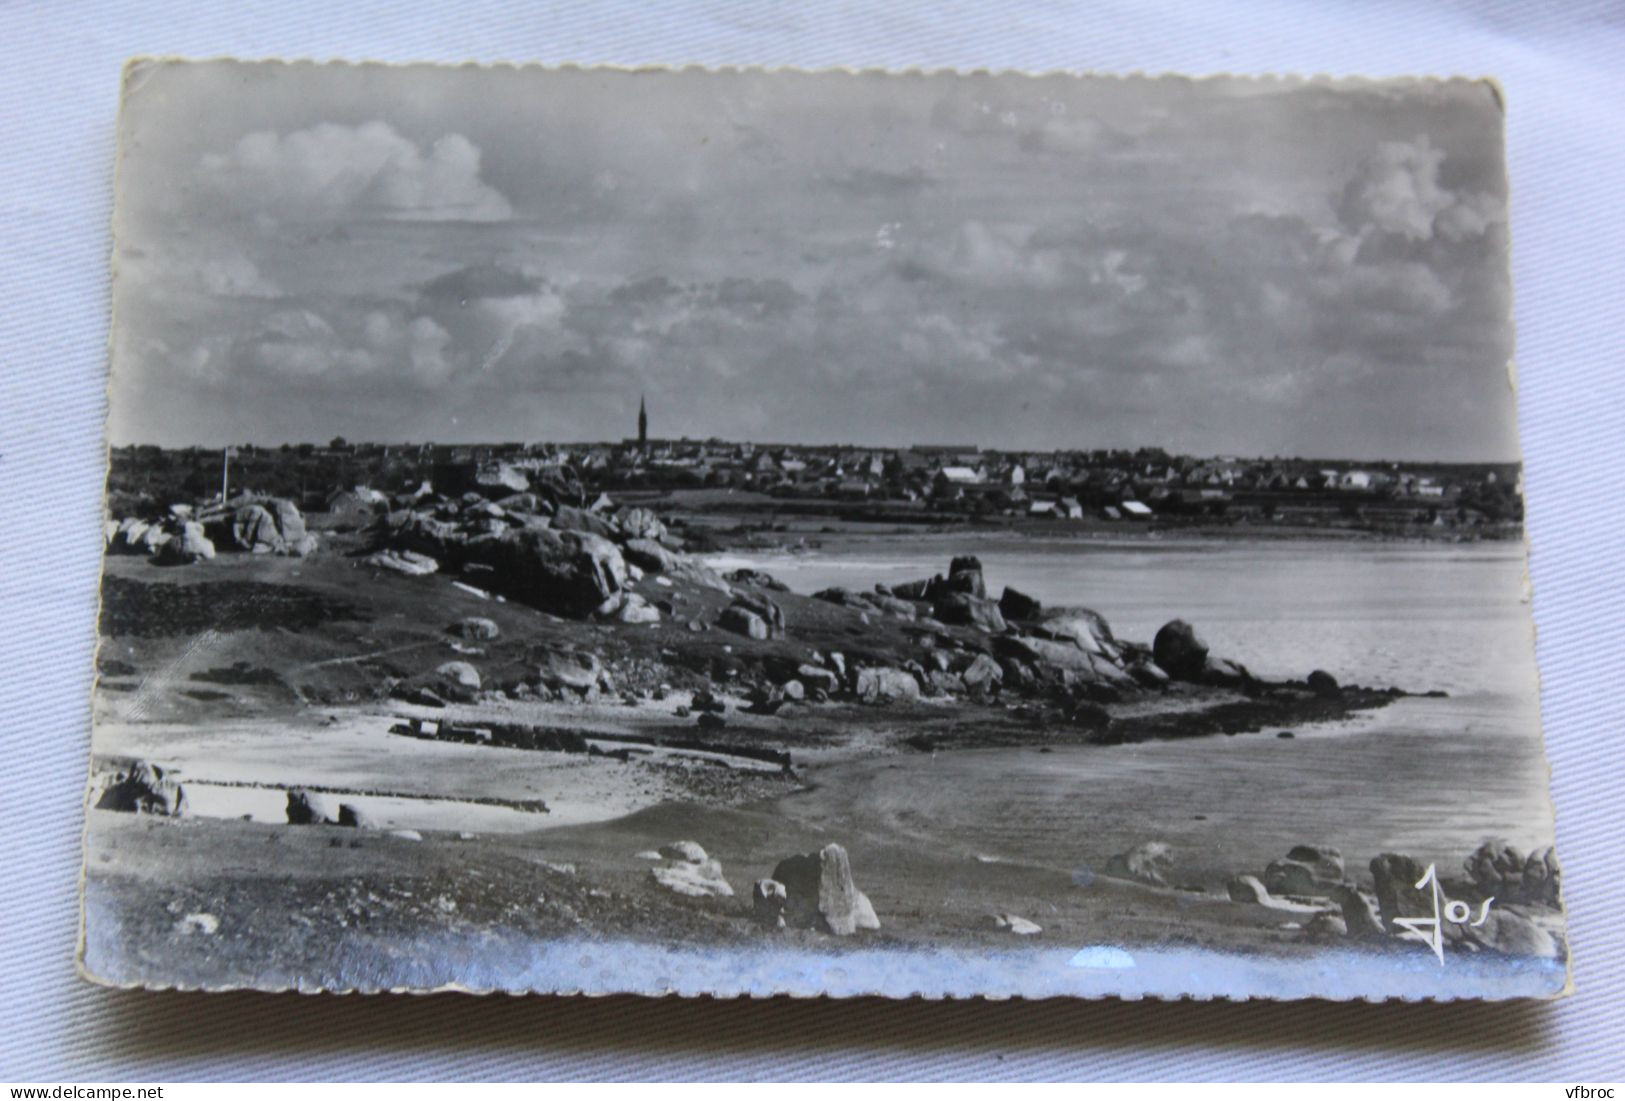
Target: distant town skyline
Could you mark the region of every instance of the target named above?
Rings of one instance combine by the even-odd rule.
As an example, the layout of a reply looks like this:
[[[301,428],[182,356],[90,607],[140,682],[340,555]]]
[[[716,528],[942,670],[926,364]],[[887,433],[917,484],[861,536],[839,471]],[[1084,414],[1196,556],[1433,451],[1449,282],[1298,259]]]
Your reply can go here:
[[[1152,443],[1120,447],[1041,447],[985,445],[961,440],[919,440],[888,444],[871,444],[845,440],[800,441],[787,439],[668,436],[652,433],[645,438],[632,435],[598,438],[530,440],[518,439],[373,439],[338,435],[325,440],[308,439],[267,441],[234,440],[211,444],[182,443],[165,445],[140,440],[110,445],[116,449],[155,447],[173,451],[196,450],[213,452],[248,447],[267,452],[290,448],[331,449],[335,444],[356,448],[386,448],[489,449],[516,446],[528,449],[606,448],[635,451],[642,447],[653,449],[675,446],[742,446],[769,451],[784,448],[814,451],[902,452],[935,453],[973,452],[999,456],[1066,454],[1163,452],[1172,460],[1186,459],[1201,462],[1275,462],[1299,464],[1327,463],[1379,466],[1522,466],[1521,458],[1447,460],[1443,459],[1364,457],[1342,455],[1182,451]]]
[[[632,437],[640,395],[647,395],[650,437],[899,448],[935,439],[1007,452],[1158,447],[1180,454],[1516,462],[1500,103],[1489,85],[995,76],[791,74],[153,63],[132,73],[122,116],[110,442],[209,446],[351,439],[385,442],[608,442]]]

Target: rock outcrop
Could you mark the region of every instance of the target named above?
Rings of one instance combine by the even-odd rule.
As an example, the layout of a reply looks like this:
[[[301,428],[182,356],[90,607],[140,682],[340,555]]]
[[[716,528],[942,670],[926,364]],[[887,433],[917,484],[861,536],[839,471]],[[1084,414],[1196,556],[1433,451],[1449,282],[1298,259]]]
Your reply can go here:
[[[1115,660],[1119,657],[1119,648],[1108,623],[1099,613],[1087,608],[1055,608],[1045,613],[1035,628],[1035,633],[1051,639],[1070,641],[1080,649],[1092,655]]]
[[[1511,907],[1495,906],[1485,915],[1482,925],[1468,925],[1462,928],[1462,936],[1466,942],[1479,948],[1503,954],[1546,959],[1556,959],[1561,955],[1561,949],[1556,938],[1527,914]]]
[[[1036,637],[1020,637],[1004,635],[993,639],[993,653],[1001,658],[1012,658],[1035,668],[1050,668],[1084,675],[1090,680],[1096,679],[1097,662],[1090,654],[1071,642],[1062,642]]]
[[[149,553],[149,549],[145,543],[144,538],[148,530],[152,525],[149,521],[136,517],[125,517],[119,520],[109,540],[109,553],[140,554]]]
[[[788,900],[787,891],[783,884],[771,878],[757,880],[752,889],[752,916],[760,923],[771,928],[784,928],[786,924],[784,915]]]
[[[702,847],[691,841],[683,841],[661,847],[660,853],[669,863],[650,869],[651,877],[658,883],[676,893],[692,897],[733,897],[734,891],[723,876],[720,863],[707,855]]]
[[[740,608],[758,617],[766,625],[769,639],[780,639],[786,636],[786,621],[781,607],[774,601],[760,594],[742,593],[735,595],[731,607]]]
[[[448,698],[471,700],[474,693],[480,690],[482,682],[478,671],[471,663],[464,661],[451,661],[440,664],[434,671],[434,682]]]
[[[216,552],[215,544],[206,536],[204,525],[196,521],[189,520],[180,523],[169,539],[158,550],[155,556],[156,561],[166,565],[188,565],[215,558]]]
[[[789,591],[785,584],[766,572],[752,568],[739,568],[723,576],[725,581],[736,584],[748,585],[773,591],[784,592]]]
[[[979,599],[986,599],[987,595],[982,564],[976,556],[957,556],[951,560],[947,577],[940,587],[940,592],[934,595],[951,592],[964,593]]]
[[[276,497],[270,503],[270,509],[274,516],[277,532],[285,547],[293,547],[301,543],[307,536],[307,529],[303,515],[293,501]]]
[[[997,602],[971,592],[948,592],[941,596],[932,607],[936,618],[945,624],[968,626],[994,634],[1004,633],[1007,625]],[[979,571],[974,576],[979,580],[981,576]]]
[[[492,586],[541,610],[574,618],[611,614],[618,609],[628,584],[627,564],[619,548],[607,539],[585,530],[511,529],[491,538],[470,540],[466,545],[466,559],[490,567],[496,576]]]
[[[1331,898],[1339,905],[1348,936],[1359,939],[1377,939],[1387,935],[1374,900],[1351,884],[1344,884],[1332,888]]]
[[[1480,890],[1503,899],[1521,895],[1527,856],[1505,839],[1491,839],[1484,842],[1464,861],[1464,868],[1469,877]]]
[[[376,824],[368,814],[355,803],[347,802],[338,803],[336,821],[337,825],[345,827],[367,829],[375,828]]]
[[[1306,865],[1317,879],[1329,882],[1338,882],[1344,879],[1346,872],[1344,860],[1340,850],[1324,844],[1301,844],[1293,847],[1286,855],[1286,859]]]
[[[162,766],[144,761],[135,761],[114,771],[109,781],[102,790],[95,805],[96,809],[171,817],[183,817],[188,812],[184,789]]]
[[[1153,653],[1156,664],[1171,676],[1183,680],[1199,682],[1206,671],[1209,652],[1208,646],[1187,622],[1176,619],[1161,627],[1153,640]]]
[[[589,651],[537,647],[530,652],[529,660],[535,664],[538,683],[547,689],[587,700],[595,699],[601,687],[607,688],[607,674],[599,658]]]
[[[1279,895],[1312,896],[1320,892],[1321,886],[1318,882],[1313,868],[1302,862],[1288,859],[1271,861],[1266,868],[1263,880],[1264,885],[1271,893]]]
[[[627,540],[623,545],[623,554],[628,562],[650,573],[672,573],[678,568],[679,556],[652,539],[639,537]]]
[[[499,625],[493,620],[483,617],[467,617],[452,626],[452,632],[462,638],[472,641],[489,641],[497,639],[501,633]]]
[[[795,678],[809,691],[817,690],[831,694],[839,690],[839,678],[835,672],[824,667],[808,664],[802,664],[795,669]]]
[[[1530,854],[1525,863],[1521,883],[1523,900],[1531,904],[1556,909],[1562,908],[1562,872],[1554,849],[1549,846]]]
[[[303,515],[293,501],[281,498],[273,498],[257,500],[238,498],[239,503],[228,511],[216,512],[214,540],[218,543],[224,540],[237,550],[253,553],[272,553],[304,556],[315,549],[316,541],[308,532]]]
[[[255,553],[269,553],[281,547],[282,539],[273,516],[266,508],[258,504],[249,504],[237,509],[232,518],[230,527],[233,543],[238,549]]]
[[[914,676],[900,669],[878,666],[867,666],[857,669],[853,681],[853,692],[862,703],[873,704],[916,699],[921,695],[920,685]]]
[[[1317,696],[1324,699],[1338,699],[1341,695],[1341,688],[1336,679],[1324,670],[1316,669],[1309,674],[1306,680],[1308,688]]]
[[[327,796],[295,787],[287,792],[285,814],[289,825],[337,825],[339,820],[339,810]]]
[[[613,616],[617,621],[630,624],[641,624],[658,623],[661,619],[661,611],[638,593],[628,591],[625,595],[620,606]]]
[[[1555,909],[1561,906],[1561,872],[1554,850],[1549,846],[1535,851],[1526,856],[1515,846],[1503,839],[1493,839],[1485,842],[1466,859],[1464,868],[1478,890],[1503,902],[1515,901]]]
[[[428,555],[409,550],[386,549],[373,553],[363,559],[364,564],[412,576],[423,576],[437,572],[440,566],[437,560]]]
[[[615,522],[622,535],[629,540],[643,540],[657,542],[667,535],[667,527],[651,510],[641,507],[627,507],[616,513]]]
[[[1042,933],[1042,927],[1027,919],[1013,914],[1000,913],[991,915],[990,921],[994,929],[1019,936],[1034,936]]]
[[[817,852],[793,856],[779,862],[770,878],[783,886],[785,892],[784,919],[789,926],[813,929],[839,936],[850,936],[860,929],[879,929],[879,923],[870,901],[854,884],[847,852],[840,844],[830,843]]]
[[[1168,844],[1157,840],[1143,843],[1124,853],[1116,854],[1109,858],[1104,874],[1117,878],[1129,879],[1150,885],[1166,886],[1172,867],[1172,850]]]
[[[529,479],[523,471],[507,463],[501,462],[492,462],[481,465],[475,472],[474,483],[483,490],[490,492],[494,495],[502,494],[523,493],[530,489]]]
[[[736,604],[723,609],[717,620],[717,625],[722,628],[751,639],[765,642],[770,636],[770,628],[761,616],[743,606]]]
[[[977,654],[965,668],[957,674],[968,692],[975,698],[982,698],[996,693],[1002,684],[1004,676],[1003,668],[993,659],[986,654]]]
[[[661,846],[656,851],[661,858],[684,863],[702,864],[708,857],[705,849],[696,842],[688,840],[682,840]]]
[[[553,515],[552,527],[583,532],[608,540],[617,539],[621,534],[613,520],[594,511],[566,505],[558,508]]]
[[[1433,914],[1434,902],[1430,889],[1415,886],[1425,875],[1425,870],[1415,859],[1403,854],[1385,853],[1371,859],[1370,868],[1374,880],[1379,914],[1384,926],[1392,933],[1403,932],[1395,923],[1400,918],[1424,917]]]
[[[1003,590],[999,603],[1001,611],[1007,620],[1021,621],[1036,620],[1042,615],[1043,609],[1041,604],[1037,599],[1008,586]]]

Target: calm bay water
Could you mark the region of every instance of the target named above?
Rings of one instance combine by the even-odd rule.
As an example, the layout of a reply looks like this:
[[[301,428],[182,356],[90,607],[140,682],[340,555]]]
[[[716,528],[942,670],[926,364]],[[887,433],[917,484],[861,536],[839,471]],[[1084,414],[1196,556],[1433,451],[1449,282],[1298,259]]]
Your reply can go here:
[[[859,589],[943,572],[953,553],[977,553],[992,592],[1010,584],[1052,605],[1083,604],[1103,613],[1120,637],[1148,642],[1162,623],[1177,616],[1194,624],[1217,654],[1238,659],[1260,674],[1300,676],[1321,667],[1347,682],[1449,692],[1447,700],[1416,699],[1280,740],[1273,733],[1106,748],[977,751],[854,763],[830,770],[817,790],[788,801],[787,809],[826,820],[839,815],[894,834],[916,832],[923,843],[958,845],[977,855],[1070,868],[1155,837],[1183,850],[1186,875],[1218,879],[1239,868],[1257,869],[1301,840],[1336,844],[1359,866],[1381,851],[1400,850],[1452,869],[1486,836],[1504,836],[1525,847],[1552,843],[1552,828],[1521,544],[1370,544],[1335,542],[953,540],[861,541],[806,554],[719,555],[714,565],[764,568],[801,593],[837,584]]]
[[[951,542],[927,539],[862,543],[827,552],[714,556],[719,569],[750,565],[766,570],[800,593],[838,585],[862,590],[945,572],[951,555],[962,549],[981,558],[990,594],[1011,585],[1051,605],[1086,605],[1105,615],[1119,637],[1148,643],[1160,625],[1176,617],[1194,624],[1216,653],[1235,658],[1264,675],[1303,675],[1316,666],[1344,680],[1450,691],[1533,691],[1532,629],[1524,596],[1524,559],[1521,544],[1366,544],[1342,542],[1123,541],[956,539]]]

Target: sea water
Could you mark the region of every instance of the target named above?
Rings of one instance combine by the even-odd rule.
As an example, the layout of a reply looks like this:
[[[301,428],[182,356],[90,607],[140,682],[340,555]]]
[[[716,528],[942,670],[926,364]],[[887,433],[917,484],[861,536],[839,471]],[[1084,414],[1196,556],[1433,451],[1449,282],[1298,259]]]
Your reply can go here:
[[[714,566],[763,568],[800,593],[835,585],[861,589],[945,572],[951,553],[978,554],[991,594],[1009,585],[1052,605],[1085,605],[1103,613],[1119,637],[1148,643],[1162,623],[1178,617],[1192,623],[1217,655],[1234,658],[1261,675],[1301,677],[1321,667],[1343,682],[1448,692],[1448,699],[1411,699],[1326,725],[1248,735],[1109,747],[975,750],[841,765],[786,807],[822,820],[854,817],[891,834],[918,833],[922,842],[955,845],[979,857],[1074,869],[1145,840],[1163,840],[1184,851],[1188,875],[1220,882],[1229,871],[1258,870],[1300,841],[1335,844],[1357,868],[1382,851],[1406,852],[1453,874],[1471,849],[1488,837],[1504,837],[1525,848],[1551,844],[1552,832],[1522,545],[1127,539],[1118,541],[975,539],[928,539],[857,541],[807,553],[715,556]]]

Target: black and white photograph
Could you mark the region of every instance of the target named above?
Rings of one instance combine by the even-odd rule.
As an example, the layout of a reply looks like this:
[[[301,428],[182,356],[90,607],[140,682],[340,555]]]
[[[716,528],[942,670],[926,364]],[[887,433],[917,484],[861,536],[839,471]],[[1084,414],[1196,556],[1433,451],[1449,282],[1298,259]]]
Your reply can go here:
[[[1540,717],[1517,424],[1502,90],[1489,79],[1107,76],[1064,73],[419,65],[137,60],[125,70],[115,177],[105,539],[86,809],[80,971],[100,984],[143,988],[801,996],[1514,999],[1568,994],[1569,950]]]

